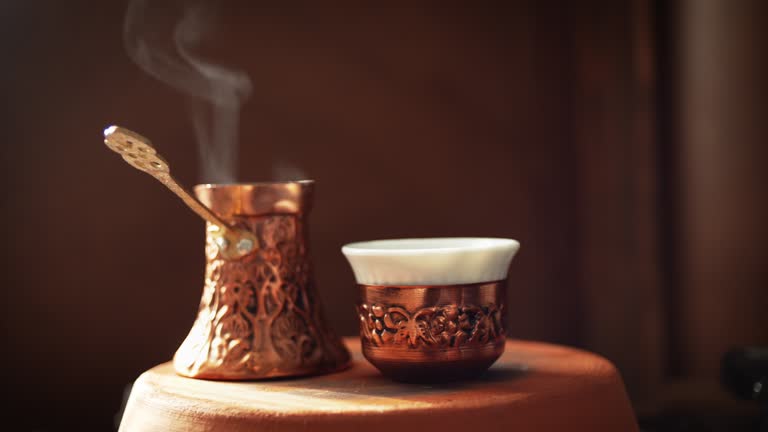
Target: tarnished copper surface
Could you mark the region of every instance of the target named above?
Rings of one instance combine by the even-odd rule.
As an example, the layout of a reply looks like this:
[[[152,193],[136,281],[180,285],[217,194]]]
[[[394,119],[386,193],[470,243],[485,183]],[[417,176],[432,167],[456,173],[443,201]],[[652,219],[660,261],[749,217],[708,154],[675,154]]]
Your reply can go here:
[[[470,377],[483,372],[503,353],[505,337],[505,302],[506,280],[486,283],[440,286],[379,286],[359,285],[360,297],[358,308],[363,353],[367,359],[386,375],[401,381],[448,381]]]
[[[237,380],[324,373],[344,368],[349,364],[349,354],[338,339],[326,326],[317,299],[308,251],[305,217],[310,208],[313,186],[311,181],[275,183],[211,185],[199,185],[195,189],[198,199],[224,220],[255,235],[259,243],[253,252],[237,259],[227,259],[221,255],[213,237],[208,234],[206,246],[207,263],[203,293],[197,318],[189,334],[174,356],[174,366],[178,374],[198,378]]]

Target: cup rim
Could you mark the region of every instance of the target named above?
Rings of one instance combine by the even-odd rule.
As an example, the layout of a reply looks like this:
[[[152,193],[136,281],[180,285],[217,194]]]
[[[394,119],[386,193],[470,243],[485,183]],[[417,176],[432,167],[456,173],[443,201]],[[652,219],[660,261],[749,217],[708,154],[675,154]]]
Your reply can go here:
[[[453,285],[502,280],[507,278],[509,265],[519,248],[519,241],[511,239],[488,237],[438,237],[430,238],[393,239],[351,243],[342,247],[342,252],[349,261],[358,284],[369,285],[408,286],[435,285]]]
[[[196,196],[201,203],[225,219],[235,216],[259,216],[271,214],[300,214],[305,215],[311,208],[312,199],[315,181],[310,180],[259,182],[253,183],[212,183],[196,185],[193,189]]]
[[[466,251],[473,251],[503,249],[519,249],[520,245],[519,241],[513,239],[496,237],[424,237],[422,238],[405,238],[381,239],[348,243],[342,247],[342,252],[348,256],[396,256],[445,254]]]

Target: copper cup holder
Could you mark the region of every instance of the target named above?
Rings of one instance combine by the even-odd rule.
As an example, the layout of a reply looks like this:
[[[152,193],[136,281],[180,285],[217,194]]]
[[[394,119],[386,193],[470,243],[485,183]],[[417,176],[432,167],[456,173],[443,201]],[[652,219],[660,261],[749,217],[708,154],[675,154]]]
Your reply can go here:
[[[487,283],[438,286],[377,286],[359,285],[360,302],[358,306],[362,350],[365,357],[385,375],[395,380],[407,382],[441,382],[471,378],[479,375],[491,366],[503,353],[505,345],[505,302],[506,280]]]

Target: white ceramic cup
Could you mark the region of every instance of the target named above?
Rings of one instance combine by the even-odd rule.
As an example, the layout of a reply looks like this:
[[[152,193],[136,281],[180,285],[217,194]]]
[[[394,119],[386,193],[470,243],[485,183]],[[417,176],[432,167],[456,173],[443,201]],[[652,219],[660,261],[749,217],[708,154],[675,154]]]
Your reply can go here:
[[[342,247],[342,252],[350,263],[358,284],[369,285],[449,285],[496,281],[506,279],[509,266],[520,245],[516,240],[501,238],[458,237],[454,238],[424,238],[379,240],[351,243]]]
[[[518,241],[502,238],[423,238],[367,241],[345,245],[341,250],[351,264],[357,282],[359,294],[358,309],[363,355],[384,374],[396,380],[410,382],[436,382],[470,378],[482,373],[503,353],[505,345],[506,281],[509,265],[519,248]]]

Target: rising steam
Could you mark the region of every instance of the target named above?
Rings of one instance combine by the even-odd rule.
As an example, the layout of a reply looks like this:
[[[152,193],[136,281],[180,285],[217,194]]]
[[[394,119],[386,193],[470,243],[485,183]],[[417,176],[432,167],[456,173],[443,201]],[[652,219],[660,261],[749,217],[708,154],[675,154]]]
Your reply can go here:
[[[240,108],[250,94],[252,87],[250,79],[245,72],[224,67],[203,58],[195,52],[210,26],[214,10],[201,0],[187,1],[174,10],[162,9],[168,3],[150,9],[150,0],[133,0],[129,5],[126,16],[124,31],[124,39],[127,51],[132,60],[146,72],[163,82],[189,96],[193,124],[199,148],[201,177],[204,182],[220,183],[234,182],[236,175]],[[169,13],[179,18],[171,22],[172,33],[162,34],[170,26],[161,20]]]

